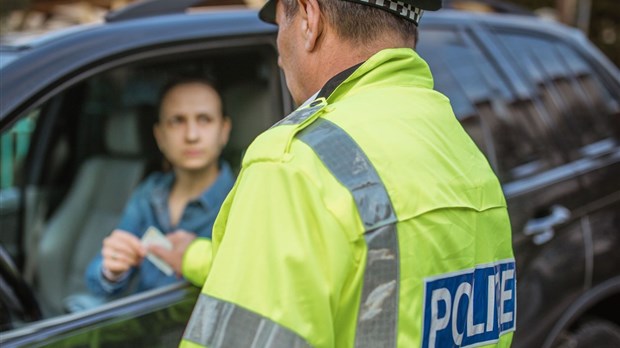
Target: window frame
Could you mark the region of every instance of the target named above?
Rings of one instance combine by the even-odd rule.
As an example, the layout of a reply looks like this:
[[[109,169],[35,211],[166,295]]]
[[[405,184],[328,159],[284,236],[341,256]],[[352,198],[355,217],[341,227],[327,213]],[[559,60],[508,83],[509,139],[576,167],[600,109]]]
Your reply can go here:
[[[277,58],[274,30],[268,32],[236,37],[216,37],[198,41],[183,41],[152,47],[130,50],[122,55],[100,56],[96,64],[78,65],[60,79],[36,88],[47,92],[22,97],[21,103],[13,112],[2,117],[2,129],[6,129],[36,108],[43,108],[39,125],[33,134],[36,140],[32,142],[27,157],[26,177],[18,192],[20,221],[24,218],[26,186],[39,184],[45,175],[43,167],[52,138],[52,126],[60,115],[59,111],[60,101],[54,98],[80,83],[98,74],[123,66],[149,61],[159,61],[177,56],[194,55],[208,56],[214,53],[229,49],[251,49],[255,47],[269,47]],[[109,303],[99,308],[83,313],[63,315],[38,321],[10,331],[0,333],[0,340],[10,348],[13,342],[17,345],[51,342],[57,338],[63,340],[65,336],[86,331],[95,331],[108,324],[133,318],[142,313],[155,313],[197,294],[196,288],[183,282],[168,288],[154,290],[140,294],[135,294]],[[273,64],[269,78],[273,94],[274,109],[282,109],[282,114],[273,114],[274,122],[290,111],[293,107],[282,72],[278,69],[276,59],[267,63]],[[23,225],[18,229],[19,245],[23,247]],[[23,258],[23,249],[18,255],[18,261]]]

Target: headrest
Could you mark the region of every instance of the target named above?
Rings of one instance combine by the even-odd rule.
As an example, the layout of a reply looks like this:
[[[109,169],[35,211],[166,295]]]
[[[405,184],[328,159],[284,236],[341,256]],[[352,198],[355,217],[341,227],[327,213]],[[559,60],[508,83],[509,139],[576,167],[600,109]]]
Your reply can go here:
[[[265,81],[248,81],[231,86],[223,91],[222,96],[227,115],[232,119],[232,129],[230,138],[228,144],[224,150],[222,155],[233,167],[236,171],[240,165],[241,158],[243,154],[252,141],[261,133],[270,127],[274,122],[274,110],[273,103],[269,87]]]
[[[232,132],[228,146],[239,148],[245,150],[254,139],[258,135],[271,126],[274,117],[270,92],[267,84],[261,81],[246,81],[246,82],[235,85],[224,90],[222,97],[226,107],[227,116],[231,117],[232,121]]]
[[[130,156],[138,156],[152,150],[155,142],[153,138],[152,130],[153,122],[156,118],[155,107],[148,105],[140,105],[131,107],[111,115],[106,119],[105,134],[105,146],[108,153],[113,155]]]

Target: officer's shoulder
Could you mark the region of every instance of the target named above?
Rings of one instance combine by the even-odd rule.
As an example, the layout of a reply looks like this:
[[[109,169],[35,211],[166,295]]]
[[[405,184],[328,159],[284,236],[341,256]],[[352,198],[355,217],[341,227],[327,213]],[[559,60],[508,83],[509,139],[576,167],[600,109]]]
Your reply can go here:
[[[249,147],[243,159],[243,166],[249,165],[255,162],[266,161],[286,161],[289,157],[289,152],[297,134],[316,120],[322,113],[327,104],[324,98],[320,98],[307,106],[299,108],[266,131],[259,135],[252,143]]]
[[[295,125],[279,125],[269,129],[261,134],[251,143],[246,152],[243,159],[243,166],[245,167],[256,162],[280,162],[285,160],[290,147],[291,142],[294,138],[298,130]]]

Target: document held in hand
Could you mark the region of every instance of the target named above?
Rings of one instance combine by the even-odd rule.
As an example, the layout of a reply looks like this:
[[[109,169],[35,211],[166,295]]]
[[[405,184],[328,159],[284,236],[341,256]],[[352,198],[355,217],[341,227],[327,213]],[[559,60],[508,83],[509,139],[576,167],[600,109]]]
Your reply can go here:
[[[156,245],[168,250],[172,250],[172,245],[171,243],[160,230],[153,226],[152,226],[147,229],[141,240],[144,247],[146,248],[150,245]],[[149,261],[151,262],[159,269],[168,276],[172,275],[174,271],[170,265],[160,258],[150,252],[148,252],[146,256]]]

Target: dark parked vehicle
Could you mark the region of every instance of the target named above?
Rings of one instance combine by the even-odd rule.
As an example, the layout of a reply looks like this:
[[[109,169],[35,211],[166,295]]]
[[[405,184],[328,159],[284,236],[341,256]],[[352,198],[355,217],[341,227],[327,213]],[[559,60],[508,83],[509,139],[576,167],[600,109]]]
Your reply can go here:
[[[178,343],[199,289],[182,283],[122,298],[86,312],[65,313],[66,296],[84,291],[83,273],[88,261],[99,249],[103,238],[112,230],[133,187],[162,161],[150,134],[157,91],[169,76],[179,73],[210,74],[220,82],[226,108],[233,120],[233,135],[224,155],[235,167],[252,139],[294,108],[277,64],[276,27],[260,22],[254,10],[225,10],[143,16],[139,7],[109,16],[107,23],[73,29],[19,45],[0,47],[0,127],[2,134],[0,145],[0,276],[0,343],[3,348],[26,345],[77,346],[172,346]],[[513,347],[577,347],[620,346],[620,111],[620,72],[577,31],[529,16],[478,14],[446,10],[424,14],[418,50],[434,71],[436,88],[449,96],[460,121],[486,155],[503,184],[512,221],[518,278],[518,319]]]

